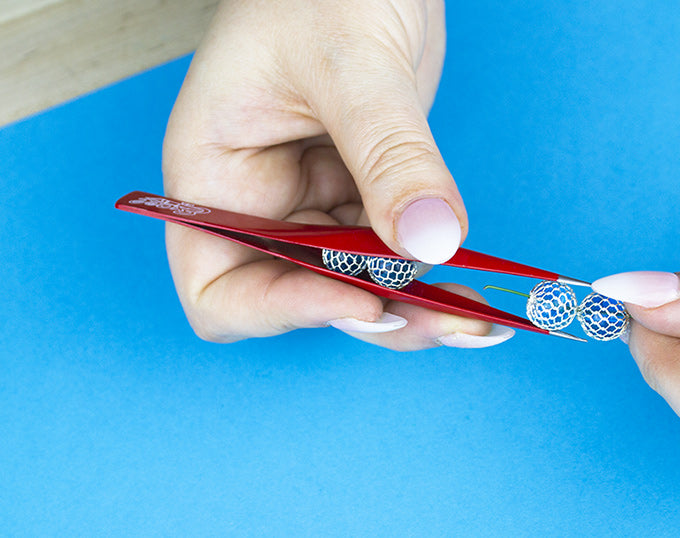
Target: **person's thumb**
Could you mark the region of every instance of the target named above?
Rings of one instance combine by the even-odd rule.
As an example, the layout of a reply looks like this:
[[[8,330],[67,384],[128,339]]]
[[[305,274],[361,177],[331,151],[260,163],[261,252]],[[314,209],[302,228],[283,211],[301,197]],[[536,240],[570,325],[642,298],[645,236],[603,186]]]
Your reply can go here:
[[[400,69],[382,66],[371,71],[337,73],[315,107],[358,186],[371,226],[386,244],[397,253],[431,264],[443,263],[452,257],[467,234],[468,222],[464,205],[455,183],[435,143],[417,92],[415,78]]]
[[[596,292],[625,302],[633,321],[629,337],[630,350],[648,384],[666,400],[679,416],[680,414],[680,278],[675,273],[641,271],[617,274],[595,281],[592,286]]]

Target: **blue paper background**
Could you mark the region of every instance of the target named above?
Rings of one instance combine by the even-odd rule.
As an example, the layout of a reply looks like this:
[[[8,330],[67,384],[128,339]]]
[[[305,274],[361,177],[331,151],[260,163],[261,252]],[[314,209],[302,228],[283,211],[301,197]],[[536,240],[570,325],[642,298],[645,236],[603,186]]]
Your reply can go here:
[[[130,190],[161,191],[160,156],[164,125],[189,61],[184,58],[58,108],[0,130],[0,281],[4,293],[0,313],[0,535],[10,536],[677,536],[680,520],[680,420],[643,381],[623,343],[579,343],[522,333],[503,346],[475,351],[441,349],[399,354],[363,344],[329,328],[222,346],[198,341],[184,320],[166,264],[161,223],[113,210],[113,201]],[[465,198],[472,225],[467,247],[587,279],[631,269],[679,270],[680,171],[680,9],[674,0],[567,2],[481,0],[448,4],[449,51],[441,88],[430,119],[436,138]],[[527,290],[524,279],[437,269],[428,278],[457,280],[478,287],[490,282]],[[522,312],[519,298],[488,291],[487,298],[498,307]]]

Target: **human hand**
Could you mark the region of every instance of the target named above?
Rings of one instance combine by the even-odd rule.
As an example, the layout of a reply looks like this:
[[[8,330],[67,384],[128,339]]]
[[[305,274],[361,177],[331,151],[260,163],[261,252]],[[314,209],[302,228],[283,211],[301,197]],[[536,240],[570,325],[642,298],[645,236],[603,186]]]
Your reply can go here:
[[[236,0],[222,2],[204,42],[195,55],[170,119],[165,139],[163,166],[166,193],[173,197],[269,218],[321,224],[369,224],[392,250],[434,265],[452,257],[469,228],[463,201],[429,131],[426,117],[436,93],[445,51],[445,24],[443,0],[308,0],[268,1]],[[396,349],[419,349],[443,344],[469,348],[492,345],[511,337],[514,331],[484,323],[381,300],[373,294],[197,231],[169,224],[166,233],[168,256],[179,295],[188,318],[198,335],[208,340],[226,342],[254,336],[276,335],[299,327],[334,326],[369,341]],[[447,283],[445,288],[482,301],[478,293]]]
[[[631,352],[648,384],[664,398],[676,413],[680,416],[680,283],[679,274],[656,272],[630,272],[606,277],[593,283],[593,289],[599,293],[625,302],[628,310],[633,319],[628,341]]]

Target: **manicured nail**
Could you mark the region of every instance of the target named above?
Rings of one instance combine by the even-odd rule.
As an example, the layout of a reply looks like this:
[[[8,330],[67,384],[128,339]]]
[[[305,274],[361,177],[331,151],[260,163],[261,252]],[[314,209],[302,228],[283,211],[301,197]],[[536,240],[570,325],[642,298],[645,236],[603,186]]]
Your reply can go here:
[[[439,337],[436,341],[443,346],[461,348],[481,348],[490,347],[504,342],[515,336],[515,331],[508,327],[494,324],[489,334],[485,336],[480,336],[461,333],[454,333]]]
[[[328,325],[340,330],[348,332],[367,333],[381,333],[393,331],[402,328],[407,324],[407,320],[401,317],[390,313],[384,312],[380,318],[374,322],[365,321],[352,318],[342,318],[329,321]]]
[[[641,271],[637,272],[629,272],[612,275],[595,281],[592,285],[592,289],[598,293],[617,300],[638,305],[647,308],[655,308],[673,301],[680,299],[680,280],[676,274],[667,272]]]
[[[424,198],[416,201],[407,206],[400,217],[397,226],[398,240],[408,253],[416,259],[429,264],[440,264],[450,259],[458,249],[461,239],[461,226],[454,212],[446,202],[437,198]]]

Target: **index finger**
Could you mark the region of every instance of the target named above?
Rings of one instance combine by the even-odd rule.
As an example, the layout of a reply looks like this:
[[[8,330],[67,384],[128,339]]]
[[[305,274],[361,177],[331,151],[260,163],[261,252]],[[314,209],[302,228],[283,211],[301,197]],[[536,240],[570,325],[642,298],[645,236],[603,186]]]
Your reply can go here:
[[[676,337],[680,337],[680,279],[677,274],[657,271],[637,271],[617,274],[600,279],[591,284],[593,288],[597,293],[625,302],[630,314],[636,321],[650,330],[660,334]]]

